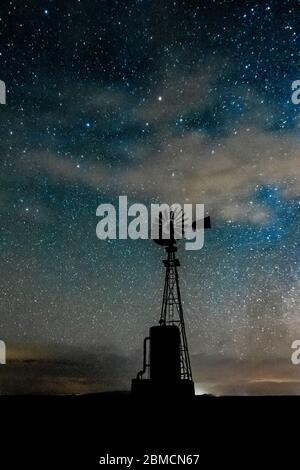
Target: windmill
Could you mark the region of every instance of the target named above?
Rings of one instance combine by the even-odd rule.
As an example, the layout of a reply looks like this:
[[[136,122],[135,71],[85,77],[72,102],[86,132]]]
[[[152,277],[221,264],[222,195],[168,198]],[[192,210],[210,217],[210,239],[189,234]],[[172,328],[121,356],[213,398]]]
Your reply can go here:
[[[178,250],[177,241],[185,236],[186,219],[182,211],[171,210],[159,213],[158,219],[154,220],[154,231],[158,236],[153,240],[165,249],[168,257],[162,261],[166,269],[163,295],[159,325],[150,328],[150,335],[144,339],[144,350],[143,369],[137,374],[137,378],[132,380],[132,391],[135,395],[148,394],[154,395],[168,393],[184,395],[194,395],[194,386],[185,327],[178,272],[179,260],[176,256]],[[202,222],[204,230],[211,228],[209,215]],[[195,231],[198,222],[194,222],[190,225]]]

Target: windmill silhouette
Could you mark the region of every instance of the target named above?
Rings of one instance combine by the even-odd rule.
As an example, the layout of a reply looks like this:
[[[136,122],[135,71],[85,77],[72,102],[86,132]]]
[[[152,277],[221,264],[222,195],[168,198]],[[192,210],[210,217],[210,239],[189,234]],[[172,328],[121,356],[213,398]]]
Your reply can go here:
[[[148,394],[155,395],[170,393],[174,395],[194,395],[194,387],[183,312],[178,272],[179,260],[176,256],[178,239],[184,238],[185,234],[186,220],[182,211],[169,210],[159,213],[158,219],[154,221],[154,232],[159,236],[153,240],[165,249],[168,258],[162,261],[166,269],[163,295],[159,325],[150,328],[150,335],[144,339],[144,348],[143,369],[137,374],[137,378],[132,380],[132,393],[136,395]],[[201,222],[204,229],[212,228],[209,215]],[[196,220],[190,226],[195,230],[197,226]]]

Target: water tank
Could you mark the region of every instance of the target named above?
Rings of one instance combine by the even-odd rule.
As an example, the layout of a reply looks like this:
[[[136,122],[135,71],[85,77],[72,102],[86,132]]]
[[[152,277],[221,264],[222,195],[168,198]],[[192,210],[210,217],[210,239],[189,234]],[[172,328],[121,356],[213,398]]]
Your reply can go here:
[[[181,379],[180,356],[180,333],[179,328],[175,325],[163,325],[150,328],[150,379],[154,381],[165,382],[177,382]]]

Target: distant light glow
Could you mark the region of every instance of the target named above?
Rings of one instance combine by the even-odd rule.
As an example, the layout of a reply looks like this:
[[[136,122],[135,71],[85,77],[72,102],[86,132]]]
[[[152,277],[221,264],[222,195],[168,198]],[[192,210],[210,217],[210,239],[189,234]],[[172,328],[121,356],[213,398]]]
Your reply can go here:
[[[204,390],[201,384],[195,384],[195,394],[198,395],[203,395],[208,393],[208,392]]]

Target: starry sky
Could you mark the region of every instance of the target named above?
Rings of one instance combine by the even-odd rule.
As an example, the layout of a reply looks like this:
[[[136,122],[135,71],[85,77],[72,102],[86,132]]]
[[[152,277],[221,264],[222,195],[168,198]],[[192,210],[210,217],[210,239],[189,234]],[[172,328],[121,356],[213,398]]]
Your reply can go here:
[[[291,343],[300,337],[300,251],[299,247],[300,169],[300,107],[291,102],[291,83],[300,78],[299,1],[93,0],[5,0],[0,6],[0,77],[7,85],[7,105],[0,105],[0,280],[0,338],[7,343],[8,363],[0,368],[0,393],[81,393],[127,389],[142,363],[142,339],[159,319],[164,273],[161,248],[148,240],[99,241],[96,236],[96,208],[105,201],[117,205],[118,195],[127,195],[129,202],[203,203],[212,218],[213,229],[205,234],[205,247],[196,253],[179,248],[181,286],[196,393],[233,394],[300,394],[300,368],[291,364]]]

